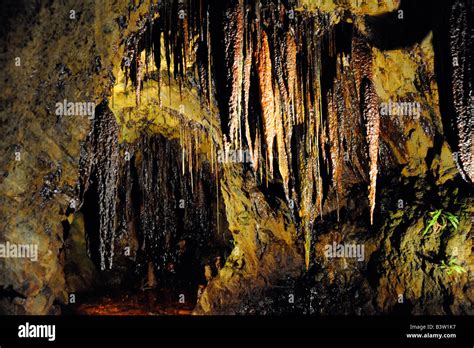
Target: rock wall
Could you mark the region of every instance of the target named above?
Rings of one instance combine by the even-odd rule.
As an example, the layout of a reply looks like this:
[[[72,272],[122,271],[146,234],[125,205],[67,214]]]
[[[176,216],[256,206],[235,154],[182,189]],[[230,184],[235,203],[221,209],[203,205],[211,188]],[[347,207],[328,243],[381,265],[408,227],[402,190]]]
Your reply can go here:
[[[38,262],[20,259],[1,259],[1,277],[0,282],[5,293],[1,300],[2,313],[46,314],[59,312],[57,304],[68,302],[64,278],[64,234],[62,222],[71,214],[68,210],[78,197],[79,163],[82,142],[89,132],[90,122],[87,116],[74,116],[56,115],[56,103],[66,100],[73,102],[92,102],[98,104],[106,98],[111,87],[114,62],[120,55],[120,35],[127,33],[118,29],[117,19],[128,12],[127,1],[114,2],[72,1],[66,6],[56,3],[42,3],[37,5],[27,2],[4,4],[18,9],[13,16],[1,21],[10,29],[2,39],[2,102],[1,119],[4,135],[1,140],[1,174],[0,190],[1,240],[19,244],[38,244]],[[131,12],[130,22],[134,23],[139,14],[139,10]]]
[[[285,312],[367,314],[402,311],[414,313],[472,313],[471,205],[469,195],[472,191],[472,118],[468,114],[472,86],[471,47],[466,38],[472,13],[461,1],[446,2],[448,27],[437,29],[444,18],[430,11],[413,35],[387,36],[385,30],[399,24],[403,33],[417,27],[418,12],[406,2],[324,1],[277,2],[267,1],[169,1],[163,3],[127,1],[72,1],[65,7],[58,3],[14,4],[15,14],[2,21],[2,90],[0,116],[4,135],[0,140],[0,243],[38,244],[39,261],[1,258],[0,313],[56,314],[68,301],[68,292],[84,291],[109,270],[125,273],[139,264],[146,270],[150,254],[156,269],[165,269],[178,253],[179,231],[163,229],[160,221],[177,222],[176,191],[183,191],[207,222],[192,239],[206,236],[221,245],[213,257],[227,248],[225,264],[216,269],[196,307],[197,314]],[[325,258],[324,248],[334,242],[366,246],[364,262]],[[56,102],[94,102],[94,115],[70,116],[58,113]],[[92,214],[86,198],[95,182],[99,213],[96,231],[87,227]],[[128,202],[135,186],[147,193],[138,204]],[[433,212],[443,211],[431,234],[425,231]],[[91,276],[79,280],[68,273],[78,268]],[[391,102],[411,109],[395,114]],[[456,216],[457,227],[450,226],[447,212]],[[97,269],[83,258],[85,246]],[[133,250],[126,258],[122,252],[127,246]],[[171,166],[159,174],[157,168]],[[136,170],[138,181],[130,179]]]

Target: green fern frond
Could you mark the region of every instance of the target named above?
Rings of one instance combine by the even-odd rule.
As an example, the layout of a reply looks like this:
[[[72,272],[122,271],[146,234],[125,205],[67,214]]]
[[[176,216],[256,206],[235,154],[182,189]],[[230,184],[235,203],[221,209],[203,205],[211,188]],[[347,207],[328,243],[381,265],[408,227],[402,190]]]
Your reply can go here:
[[[446,274],[448,275],[452,275],[453,273],[462,274],[467,272],[465,268],[458,264],[457,265],[457,260],[456,258],[452,258],[447,263],[443,260],[442,260],[440,268],[444,270],[446,270]]]
[[[429,220],[428,224],[423,232],[423,236],[425,236],[428,232],[437,222],[439,217],[440,217],[442,211],[443,210],[439,209],[433,212],[429,213],[431,215],[431,219]]]
[[[448,220],[454,228],[456,230],[458,229],[459,223],[459,218],[453,214],[448,212],[446,212],[445,215]]]

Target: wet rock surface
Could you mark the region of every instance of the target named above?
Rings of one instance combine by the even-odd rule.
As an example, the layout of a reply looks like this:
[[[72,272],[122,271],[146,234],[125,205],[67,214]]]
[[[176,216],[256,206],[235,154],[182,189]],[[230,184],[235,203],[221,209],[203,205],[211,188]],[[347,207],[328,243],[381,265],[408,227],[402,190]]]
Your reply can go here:
[[[92,1],[74,3],[75,18],[59,4],[24,5],[24,14],[3,22],[0,124],[5,135],[0,140],[0,242],[38,244],[39,261],[5,258],[0,259],[0,313],[57,314],[68,305],[68,294],[124,287],[137,291],[151,288],[176,286],[200,295],[192,298],[195,314],[264,314],[287,313],[322,314],[472,314],[472,117],[468,116],[472,86],[472,44],[467,38],[471,14],[462,1],[446,2],[446,19],[430,11],[410,40],[383,33],[396,22],[399,8],[405,10],[407,28],[414,26],[415,10],[405,2],[389,1],[372,5],[350,1],[292,2],[234,0],[217,4],[204,0],[160,2]],[[64,100],[97,104],[93,117],[57,114],[55,104]],[[382,113],[382,103],[409,102],[420,105],[419,114],[399,115]],[[326,256],[332,244],[364,247],[364,258]],[[237,157],[221,156],[248,150],[250,162]],[[113,307],[117,296],[106,301]]]

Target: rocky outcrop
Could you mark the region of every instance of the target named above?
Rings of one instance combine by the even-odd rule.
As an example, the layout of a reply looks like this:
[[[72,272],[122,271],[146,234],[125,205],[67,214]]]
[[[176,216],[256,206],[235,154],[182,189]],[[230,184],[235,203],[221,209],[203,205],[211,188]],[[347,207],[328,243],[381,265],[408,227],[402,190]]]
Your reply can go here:
[[[1,139],[0,217],[0,241],[21,244],[34,244],[38,246],[38,261],[2,258],[0,283],[7,296],[2,296],[0,313],[56,314],[60,308],[56,304],[66,304],[68,296],[65,290],[64,265],[64,232],[62,223],[71,212],[73,205],[78,206],[79,161],[82,141],[86,138],[90,125],[89,115],[57,115],[56,104],[67,100],[71,102],[90,102],[98,105],[107,96],[113,73],[113,62],[120,53],[119,43],[121,35],[117,19],[128,11],[126,1],[114,4],[76,1],[65,7],[58,3],[19,6],[15,16],[4,20],[8,23],[8,34],[2,38],[2,89],[0,118],[5,136]],[[129,23],[134,23],[140,14],[140,9],[131,14]],[[134,31],[134,24],[127,27]]]

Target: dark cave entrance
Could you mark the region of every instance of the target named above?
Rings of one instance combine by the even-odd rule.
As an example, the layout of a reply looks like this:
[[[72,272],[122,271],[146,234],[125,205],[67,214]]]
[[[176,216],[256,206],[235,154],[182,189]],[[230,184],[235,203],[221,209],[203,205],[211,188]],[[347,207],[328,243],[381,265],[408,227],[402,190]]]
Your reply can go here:
[[[133,144],[114,144],[105,134],[114,133],[114,119],[107,107],[102,106],[85,147],[87,153],[83,162],[82,204],[80,211],[84,220],[84,235],[88,258],[95,268],[93,287],[84,294],[88,306],[72,309],[77,312],[92,314],[110,314],[106,308],[119,306],[124,312],[142,314],[151,312],[161,314],[183,310],[187,313],[196,305],[198,295],[223,266],[230,251],[229,236],[222,197],[217,194],[216,176],[207,160],[198,165],[194,163],[190,168],[182,159],[183,150],[177,140],[170,140],[158,134],[144,134]],[[72,268],[80,272],[80,266]],[[91,163],[88,168],[84,163]]]

